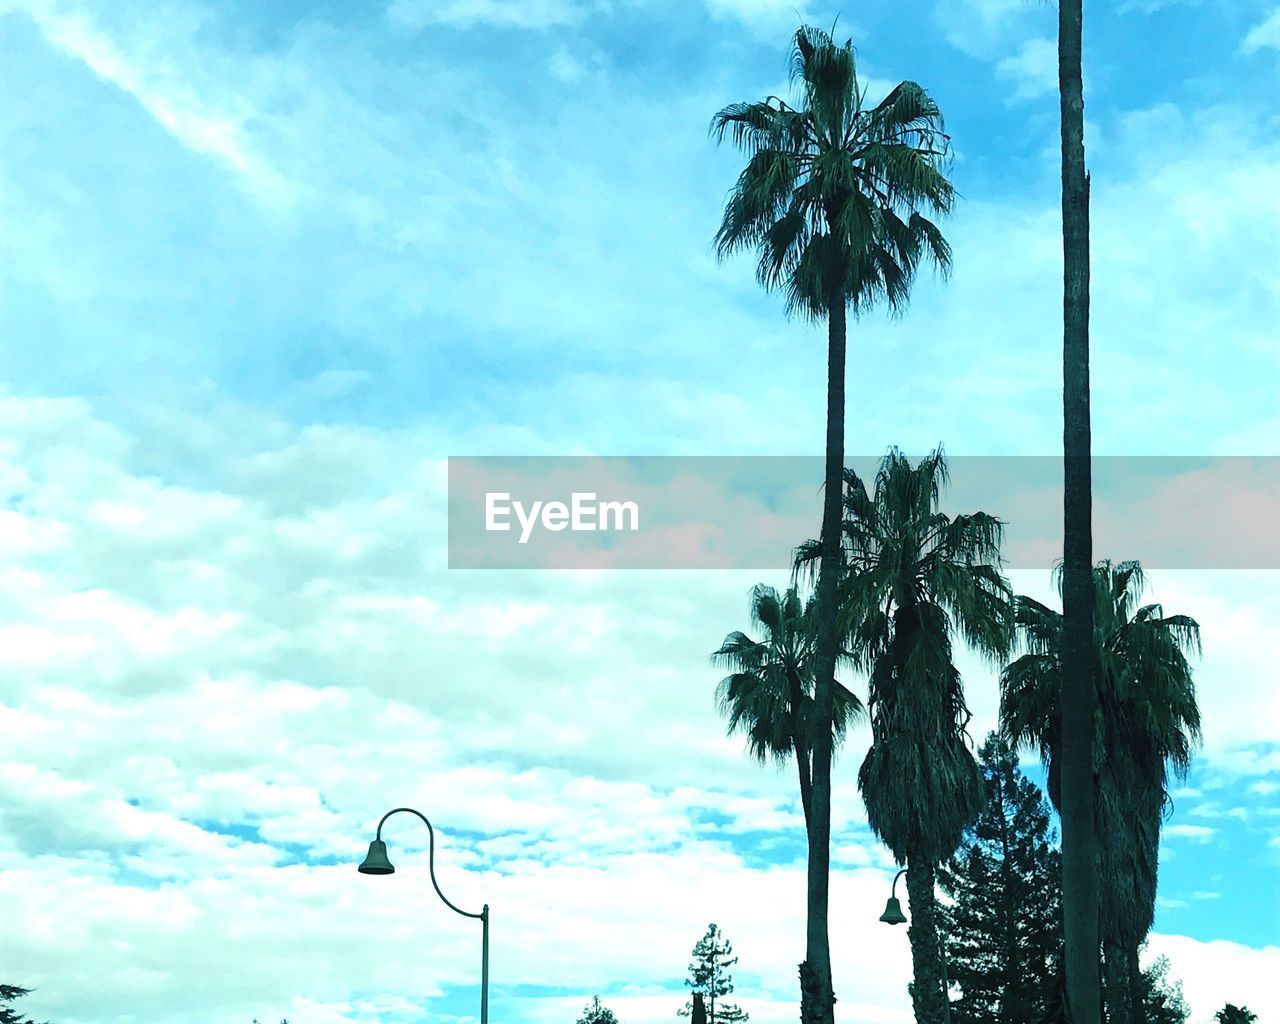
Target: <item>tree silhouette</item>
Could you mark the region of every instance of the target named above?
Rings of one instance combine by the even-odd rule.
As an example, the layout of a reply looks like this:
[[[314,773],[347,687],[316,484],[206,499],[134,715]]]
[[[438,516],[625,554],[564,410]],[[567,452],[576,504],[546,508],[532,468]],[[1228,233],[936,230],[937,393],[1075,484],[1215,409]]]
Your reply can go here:
[[[963,993],[952,1006],[953,1024],[1040,1024],[1048,1016],[1062,959],[1060,855],[1054,847],[1049,805],[1038,788],[1018,768],[1016,754],[1007,742],[992,732],[981,748],[981,766],[988,798],[962,846],[939,873],[940,886],[950,902],[940,908],[942,928],[947,940],[948,977]]]
[[[1067,1007],[1075,1024],[1100,1024],[1099,894],[1092,758],[1093,722],[1099,705],[1092,679],[1093,590],[1092,585],[1092,519],[1089,312],[1090,291],[1089,180],[1085,161],[1082,56],[1083,0],[1059,0],[1058,59],[1060,111],[1063,289],[1064,616],[1062,694],[1065,711],[1061,719],[1062,789],[1061,809],[1064,901],[1065,968]]]
[[[1102,941],[1106,952],[1105,1001],[1112,1024],[1143,1024],[1143,996],[1138,951],[1154,919],[1159,839],[1163,810],[1168,802],[1169,776],[1185,777],[1200,730],[1200,718],[1188,653],[1199,650],[1199,625],[1186,615],[1165,615],[1160,604],[1137,606],[1145,583],[1139,563],[1102,561],[1094,569],[1093,657],[1097,698],[1103,713],[1095,717],[1094,767],[1097,861]],[[1023,596],[1015,602],[1018,627],[1028,652],[1002,672],[1001,722],[1012,741],[1037,747],[1048,769],[1048,792],[1055,806],[1062,807],[1061,696],[1063,689],[1063,615]]]
[[[908,869],[906,879],[911,911],[908,935],[913,959],[912,1001],[918,1024],[943,1024],[948,1014],[945,966],[936,927],[935,868],[953,854],[983,805],[983,784],[966,729],[970,716],[952,646],[959,639],[995,665],[1007,657],[1012,633],[1009,586],[999,571],[1002,522],[983,512],[951,517],[939,512],[940,495],[949,475],[941,447],[915,465],[894,448],[881,462],[872,493],[854,471],[846,470],[843,526],[845,578],[841,580],[839,628],[855,667],[869,676],[868,706],[873,740],[857,776],[871,829]],[[797,549],[797,567],[814,565],[820,544],[809,540]]]
[[[1167,978],[1171,963],[1166,956],[1159,956],[1141,975],[1141,996],[1142,1020],[1147,1024],[1186,1024],[1190,1016],[1190,1009],[1183,995],[1181,982]]]
[[[613,1011],[602,1004],[598,996],[593,996],[592,1002],[585,1008],[582,1016],[578,1019],[577,1024],[619,1024]]]
[[[795,585],[782,594],[772,587],[760,583],[751,590],[751,627],[763,638],[758,641],[738,630],[730,633],[712,657],[713,663],[732,670],[720,683],[715,696],[720,713],[728,720],[728,733],[746,733],[749,753],[762,763],[769,759],[782,764],[793,752],[797,763],[802,807],[807,824],[810,818],[812,730],[815,717],[813,691],[815,660],[815,602],[803,599]],[[837,681],[835,687],[834,742],[842,739],[849,723],[865,712],[854,694]]]
[[[34,990],[14,985],[0,983],[0,1003],[10,1003],[28,994]],[[0,1024],[35,1024],[37,1023],[8,1006],[0,1006]]]
[[[712,923],[705,934],[692,949],[693,959],[689,966],[689,977],[685,983],[692,991],[692,998],[679,1012],[679,1016],[696,1016],[700,997],[704,1007],[706,1024],[745,1024],[750,1016],[734,1003],[716,1002],[735,990],[730,968],[738,963],[738,958],[733,955],[732,945],[719,930],[716,924]]]
[[[805,25],[794,34],[790,75],[800,97],[796,107],[776,97],[726,106],[713,118],[712,133],[721,142],[727,136],[749,158],[728,198],[716,243],[719,256],[752,249],[759,251],[757,278],[766,289],[785,291],[788,312],[826,323],[828,359],[824,494],[815,681],[811,811],[808,823],[806,958],[800,968],[803,1024],[834,1024],[828,913],[829,903],[832,731],[835,708],[835,670],[840,647],[836,626],[845,412],[846,321],[883,301],[896,311],[906,307],[917,266],[928,261],[944,271],[950,266],[950,247],[930,217],[950,211],[956,193],[941,170],[950,149],[939,108],[925,90],[911,80],[899,83],[875,106],[866,103],[867,88],[859,83],[852,39],[840,45],[824,30]]]

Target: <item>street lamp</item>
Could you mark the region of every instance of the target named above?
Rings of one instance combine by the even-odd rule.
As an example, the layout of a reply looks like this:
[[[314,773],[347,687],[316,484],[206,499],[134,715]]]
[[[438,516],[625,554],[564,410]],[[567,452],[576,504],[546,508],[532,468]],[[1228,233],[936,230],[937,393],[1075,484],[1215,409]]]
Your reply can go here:
[[[902,910],[899,901],[896,897],[896,886],[898,879],[908,870],[904,868],[895,875],[891,890],[891,895],[888,899],[884,913],[880,916],[879,921],[892,925],[907,923],[907,919]]]
[[[429,873],[434,888],[440,898],[450,909],[465,917],[482,920],[482,967],[480,1024],[487,1024],[488,1018],[489,934],[489,907],[486,903],[480,913],[469,913],[459,908],[446,898],[439,887],[434,874],[434,831],[428,819],[420,812],[412,808],[402,807],[386,813],[378,824],[375,840],[370,843],[367,856],[357,869],[361,873],[375,875],[388,875],[396,871],[387,856],[386,844],[381,839],[381,827],[391,815],[403,811],[417,815],[427,826],[429,834]]]
[[[896,886],[898,879],[908,872],[904,867],[895,875],[884,913],[880,916],[879,921],[892,925],[907,923],[907,918],[903,912],[899,901],[896,897]],[[940,943],[941,950],[942,986],[944,998],[944,1024],[950,1024],[951,1019],[950,984],[948,977],[946,945],[944,941]]]

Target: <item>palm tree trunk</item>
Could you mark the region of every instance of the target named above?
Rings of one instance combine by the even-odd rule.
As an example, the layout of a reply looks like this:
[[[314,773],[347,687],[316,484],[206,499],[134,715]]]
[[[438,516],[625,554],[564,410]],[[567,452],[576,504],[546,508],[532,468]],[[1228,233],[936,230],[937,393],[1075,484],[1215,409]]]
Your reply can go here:
[[[801,709],[804,696],[803,687],[796,671],[790,671],[788,680],[790,692],[793,747],[797,762],[802,806],[807,829],[811,815],[811,792],[812,786],[809,748],[802,733],[801,720]]]
[[[1107,1019],[1114,1024],[1132,1024],[1133,1017],[1130,999],[1131,994],[1128,973],[1128,960],[1122,943],[1115,939],[1108,939],[1104,945],[1105,959],[1103,976]]]
[[[1091,512],[1089,377],[1089,248],[1088,177],[1085,170],[1081,51],[1082,0],[1059,0],[1059,77],[1061,114],[1064,281],[1063,407],[1064,411],[1064,601],[1061,772],[1064,937],[1068,1015],[1073,1024],[1100,1024],[1097,842],[1095,833],[1092,752],[1096,690],[1093,674],[1092,633],[1093,606]]]
[[[910,919],[908,934],[912,952],[913,966],[912,999],[917,1024],[947,1024],[949,1017],[944,979],[945,972],[937,929],[933,866],[927,859],[908,856],[907,886],[909,899]]]
[[[807,748],[797,739],[794,743],[794,750],[797,760],[801,801],[807,829],[811,819],[812,789],[811,773]]]
[[[808,845],[806,958],[800,966],[801,990],[801,1019],[804,1024],[834,1024],[834,997],[831,973],[828,922],[831,798],[832,731],[835,663],[839,645],[836,630],[837,579],[840,567],[844,445],[846,310],[842,297],[830,304],[828,322],[828,371],[824,503],[821,537],[822,547],[818,591],[818,632],[816,640],[815,715],[813,734],[811,812],[807,823]]]
[[[1134,941],[1126,944],[1124,952],[1126,981],[1128,986],[1128,1001],[1130,1009],[1129,1021],[1133,1024],[1146,1024],[1147,1019],[1143,996],[1142,978],[1138,950],[1138,942]]]

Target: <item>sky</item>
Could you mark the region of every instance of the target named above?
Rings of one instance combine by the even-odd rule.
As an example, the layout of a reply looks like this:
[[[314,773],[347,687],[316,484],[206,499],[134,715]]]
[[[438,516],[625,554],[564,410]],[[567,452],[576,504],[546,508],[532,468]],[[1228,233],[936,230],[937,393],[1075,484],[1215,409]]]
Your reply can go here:
[[[479,927],[439,903],[426,872],[426,829],[400,814],[384,830],[398,873],[370,879],[354,871],[383,812],[408,804],[433,821],[440,889],[466,911],[492,906],[492,1017],[513,1024],[571,1023],[596,993],[627,1024],[675,1020],[690,949],[713,920],[735,944],[737,998],[759,1024],[793,1020],[803,940],[804,840],[793,769],[754,765],[716,717],[711,650],[747,621],[750,586],[787,581],[786,550],[769,571],[449,570],[446,459],[480,455],[820,455],[825,411],[825,336],[757,287],[750,257],[718,263],[711,242],[742,157],[707,138],[710,116],[726,103],[785,93],[788,39],[802,19],[852,37],[872,97],[910,77],[937,98],[954,141],[953,277],[920,277],[906,317],[870,312],[850,325],[847,449],[859,455],[944,446],[953,455],[1053,455],[1060,445],[1060,252],[1054,7],[1025,0],[918,0],[839,7],[785,0],[0,1],[3,257],[0,261],[0,907],[3,981],[35,988],[21,1009],[59,1024],[385,1024],[478,1019]],[[1105,455],[1280,456],[1280,119],[1275,112],[1280,9],[1265,0],[1130,0],[1085,6],[1086,145],[1092,178],[1093,450]],[[1195,663],[1205,739],[1163,832],[1158,914],[1147,957],[1167,954],[1199,1024],[1228,1000],[1280,1021],[1280,893],[1280,684],[1273,652],[1280,572],[1237,568],[1150,572],[1148,597],[1201,622],[1204,650]],[[894,1024],[911,1021],[907,935],[878,924],[894,863],[869,832],[854,776],[868,737],[857,730],[836,762],[831,927],[840,1018]],[[996,671],[961,655],[975,737],[995,722]],[[1015,590],[1053,600],[1048,569],[1011,572]]]

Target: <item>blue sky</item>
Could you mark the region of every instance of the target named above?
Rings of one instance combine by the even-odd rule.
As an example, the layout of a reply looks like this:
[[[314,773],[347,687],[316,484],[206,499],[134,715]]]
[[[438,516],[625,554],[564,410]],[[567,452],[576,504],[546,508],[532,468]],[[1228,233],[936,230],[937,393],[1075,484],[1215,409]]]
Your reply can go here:
[[[0,912],[27,925],[6,939],[5,975],[35,987],[26,1012],[69,1024],[293,1019],[298,1024],[474,1019],[475,929],[434,902],[412,821],[388,826],[404,870],[383,881],[350,870],[379,815],[399,802],[421,807],[442,830],[441,885],[456,903],[494,906],[495,1015],[530,1024],[572,1020],[598,991],[626,1024],[674,1019],[689,948],[715,919],[740,950],[739,996],[760,1024],[794,1018],[794,964],[801,958],[803,859],[792,773],[752,766],[715,718],[708,653],[745,620],[753,573],[455,573],[445,570],[445,458],[462,454],[817,455],[823,438],[825,353],[821,328],[786,320],[780,299],[758,290],[750,258],[717,264],[710,242],[741,158],[706,137],[717,108],[786,88],[786,41],[801,17],[852,36],[873,96],[908,76],[927,86],[946,113],[961,204],[945,226],[957,257],[951,281],[920,278],[908,317],[867,316],[850,327],[849,451],[946,447],[955,454],[1053,454],[1061,436],[1055,10],[1026,0],[946,0],[838,7],[766,0],[393,0],[387,3],[0,2],[3,235],[0,388],[0,620],[4,732]],[[1261,0],[1132,0],[1086,9],[1086,119],[1093,192],[1094,450],[1113,455],[1280,455],[1278,8]],[[1280,1015],[1262,981],[1280,969],[1276,868],[1280,862],[1280,689],[1270,648],[1280,604],[1276,572],[1152,572],[1151,597],[1201,620],[1205,744],[1166,827],[1154,952],[1168,952],[1201,1024],[1227,999]],[[909,1021],[906,938],[875,924],[892,864],[867,831],[853,779],[863,735],[852,735],[837,781],[833,927],[838,995],[852,1020]],[[978,730],[995,715],[992,670],[963,664]],[[1017,588],[1049,598],[1048,573],[1017,573]]]

